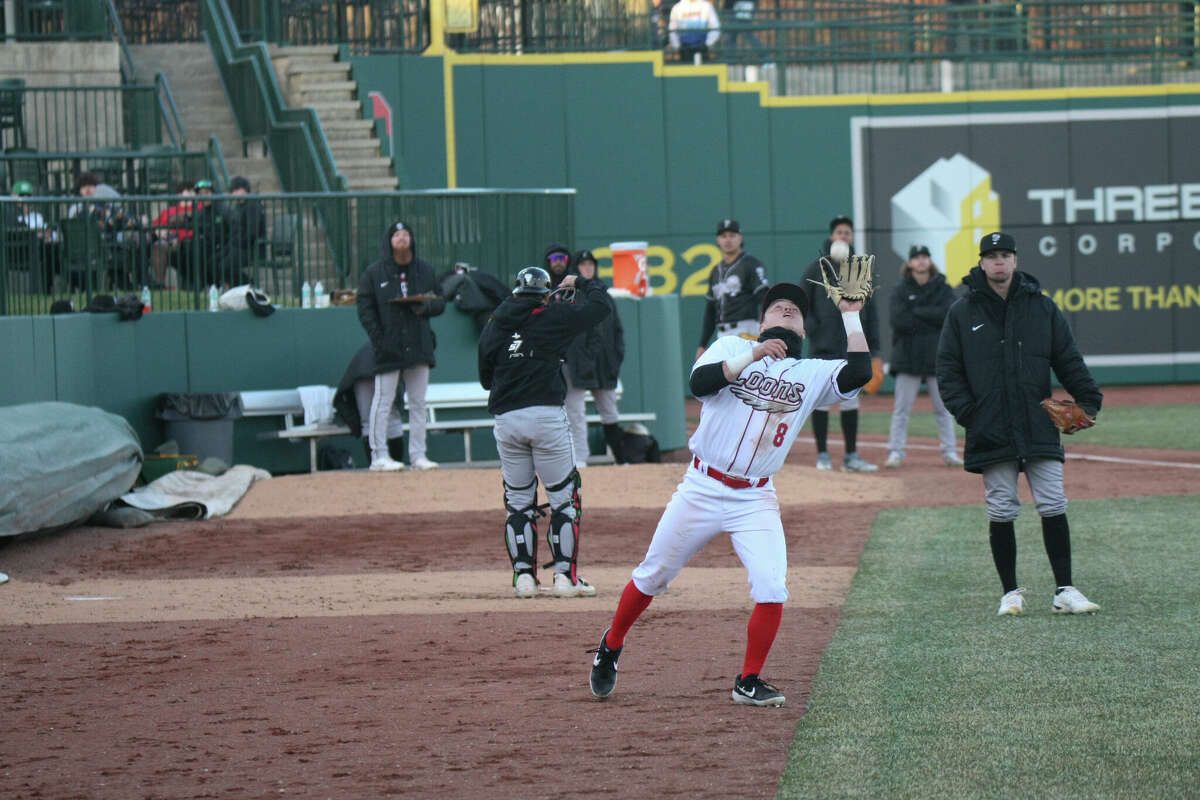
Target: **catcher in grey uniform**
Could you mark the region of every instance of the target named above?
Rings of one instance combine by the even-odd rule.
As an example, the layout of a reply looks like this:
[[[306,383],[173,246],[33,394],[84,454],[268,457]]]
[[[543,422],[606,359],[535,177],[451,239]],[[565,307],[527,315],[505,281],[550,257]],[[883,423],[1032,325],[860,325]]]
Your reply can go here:
[[[564,276],[556,291],[574,291],[581,297],[573,303],[549,303],[551,278],[545,269],[529,266],[519,271],[512,294],[499,305],[482,332],[478,352],[480,384],[490,391],[488,409],[495,418],[494,434],[501,462],[506,512],[505,538],[513,572],[513,590],[519,599],[537,595],[537,518],[544,515],[537,503],[538,478],[545,484],[550,516],[547,534],[554,570],[553,596],[561,597],[594,596],[597,590],[577,574],[581,512],[581,477],[575,466],[570,428],[564,406],[566,388],[561,369],[566,349],[576,335],[603,320],[610,312],[604,283],[572,275]]]

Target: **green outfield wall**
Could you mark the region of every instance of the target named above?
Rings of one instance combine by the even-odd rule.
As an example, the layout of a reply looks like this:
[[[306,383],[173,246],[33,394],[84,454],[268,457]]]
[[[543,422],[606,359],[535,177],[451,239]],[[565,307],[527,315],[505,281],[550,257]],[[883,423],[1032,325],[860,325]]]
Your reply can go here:
[[[303,385],[337,385],[352,357],[366,340],[354,308],[337,307],[317,310],[281,309],[265,319],[248,312],[155,312],[133,322],[120,322],[113,313],[0,318],[0,373],[9,377],[0,384],[0,405],[57,400],[98,407],[127,418],[148,451],[164,440],[163,423],[156,418],[156,402],[162,393],[199,393],[294,388]],[[663,296],[639,300],[616,300],[627,340],[627,356],[622,372],[623,394],[619,409],[626,412],[655,411],[658,420],[648,425],[665,450],[685,446],[684,387],[678,371],[662,371],[660,365],[681,362],[678,297]],[[476,332],[472,318],[451,307],[432,322],[438,341],[433,382],[477,381]],[[281,418],[250,418],[235,424],[235,460],[277,473],[308,471],[307,445],[281,441],[258,441],[257,434],[282,427]],[[464,457],[461,434],[430,433],[429,452],[434,460],[461,461]],[[493,439],[485,432],[472,437],[472,458],[483,461],[497,458]],[[361,447],[350,437],[332,440],[362,459]],[[439,418],[454,419],[453,412],[444,412]],[[479,411],[460,413],[475,418]]]
[[[1200,85],[902,95],[771,98],[762,84],[730,84],[720,66],[665,66],[661,54],[634,52],[520,56],[356,56],[351,59],[368,114],[375,114],[382,98],[390,110],[393,152],[400,154],[410,187],[575,187],[577,246],[593,248],[604,259],[611,241],[646,240],[652,289],[681,298],[680,334],[686,359],[698,340],[707,275],[717,260],[714,223],[727,215],[741,220],[748,250],[766,262],[772,281],[796,280],[825,238],[828,219],[847,213],[857,221],[857,248],[877,254],[882,296],[886,299],[909,243],[926,243],[954,282],[975,262],[978,236],[999,226],[1018,237],[1020,267],[1034,275],[1068,313],[1087,358],[1105,382],[1200,381],[1200,148]],[[884,358],[891,346],[884,310]]]

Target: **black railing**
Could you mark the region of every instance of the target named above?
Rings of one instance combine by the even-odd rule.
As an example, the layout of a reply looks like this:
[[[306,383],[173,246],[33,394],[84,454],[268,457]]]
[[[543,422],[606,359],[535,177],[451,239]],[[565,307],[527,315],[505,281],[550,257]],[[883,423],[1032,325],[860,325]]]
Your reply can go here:
[[[149,145],[178,144],[163,133],[168,130],[158,95],[159,87],[152,85],[55,87],[29,87],[14,82],[0,85],[0,106],[5,110],[0,135],[6,149],[17,148],[40,152],[85,151],[106,148],[138,149]],[[181,130],[174,128],[176,138]]]
[[[182,153],[167,145],[134,151],[108,149],[83,152],[27,153],[9,151],[0,156],[0,175],[7,178],[0,181],[9,189],[20,181],[29,182],[38,194],[61,195],[72,192],[78,175],[91,172],[123,194],[169,194],[175,192],[181,182],[193,183],[199,179],[216,180],[220,169],[206,152]]]

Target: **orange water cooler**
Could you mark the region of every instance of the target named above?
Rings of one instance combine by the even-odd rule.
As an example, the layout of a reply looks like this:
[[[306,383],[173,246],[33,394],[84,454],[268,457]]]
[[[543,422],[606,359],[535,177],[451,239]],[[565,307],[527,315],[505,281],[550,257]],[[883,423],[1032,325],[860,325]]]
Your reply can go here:
[[[630,292],[633,296],[644,297],[650,293],[646,263],[647,242],[619,242],[610,244],[613,268],[613,288]]]

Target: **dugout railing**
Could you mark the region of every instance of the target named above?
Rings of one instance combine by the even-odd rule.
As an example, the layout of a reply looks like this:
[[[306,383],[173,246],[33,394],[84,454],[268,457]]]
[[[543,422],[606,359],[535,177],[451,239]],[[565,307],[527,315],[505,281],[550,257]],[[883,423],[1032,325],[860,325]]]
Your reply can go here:
[[[319,281],[326,293],[357,288],[361,270],[380,257],[388,225],[400,218],[414,230],[419,253],[440,275],[460,261],[490,272],[508,283],[522,266],[539,262],[545,245],[554,241],[574,241],[574,189],[553,190],[454,190],[378,193],[300,193],[263,195],[129,196],[100,202],[78,197],[0,198],[0,315],[47,314],[55,300],[68,300],[81,310],[98,294],[138,294],[143,286],[151,288],[153,307],[168,310],[203,310],[209,307],[209,289],[251,283],[265,290],[279,306],[301,306],[303,284],[313,289]]]

